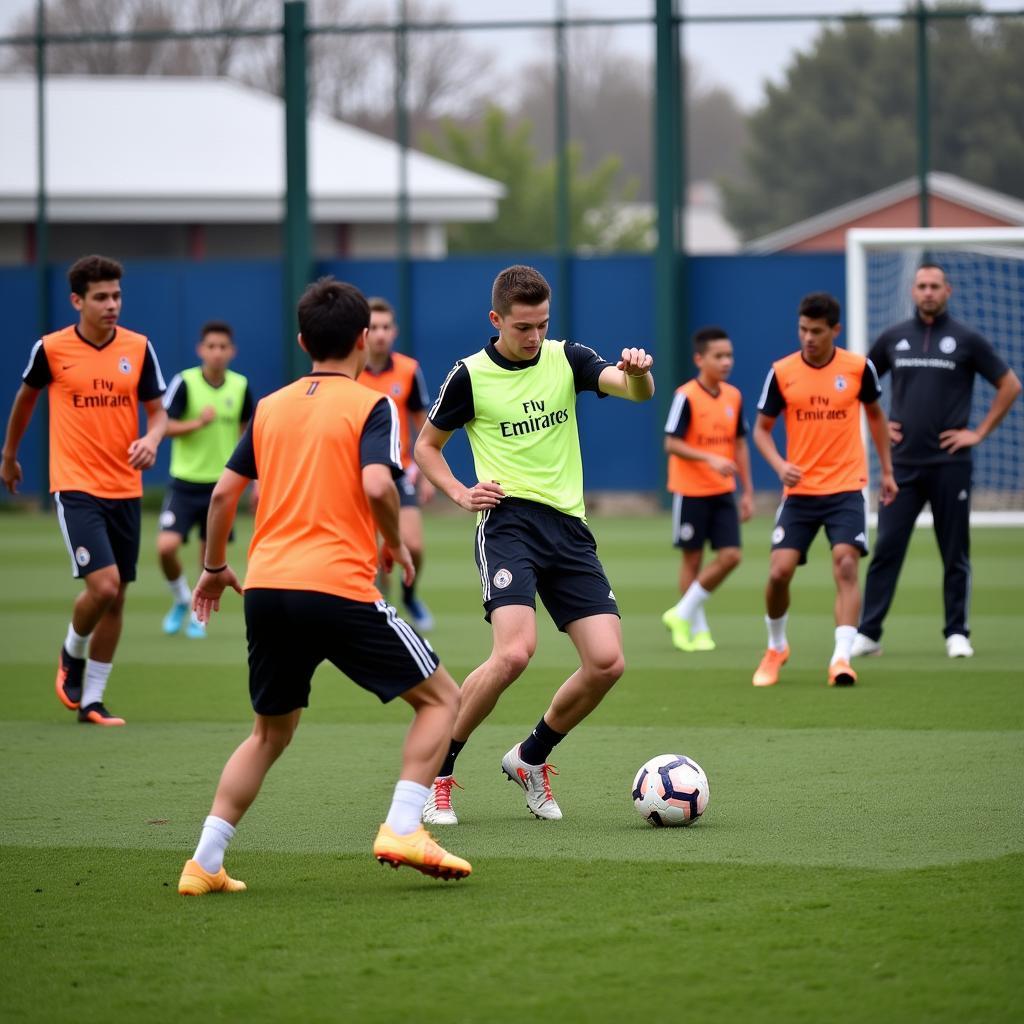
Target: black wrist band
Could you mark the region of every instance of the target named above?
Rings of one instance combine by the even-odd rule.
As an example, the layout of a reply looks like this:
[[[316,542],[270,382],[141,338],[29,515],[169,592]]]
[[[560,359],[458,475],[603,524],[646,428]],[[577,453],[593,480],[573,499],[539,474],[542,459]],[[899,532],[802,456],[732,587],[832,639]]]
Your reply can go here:
[[[212,574],[217,574],[227,569],[228,565],[226,562],[225,564],[221,566],[216,568],[212,568],[204,564],[204,570]]]

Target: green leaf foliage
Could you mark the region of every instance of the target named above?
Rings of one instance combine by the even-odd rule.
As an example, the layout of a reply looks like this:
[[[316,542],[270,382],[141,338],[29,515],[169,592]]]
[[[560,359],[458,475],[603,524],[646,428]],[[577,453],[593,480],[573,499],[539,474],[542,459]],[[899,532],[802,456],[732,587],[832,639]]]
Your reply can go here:
[[[906,179],[915,173],[917,164],[916,101],[916,25],[908,19],[895,29],[861,21],[823,30],[810,51],[795,58],[781,86],[768,85],[766,103],[750,117],[746,183],[725,182],[726,214],[745,237],[756,237]],[[1024,191],[1024,20],[935,18],[928,29],[931,102],[931,169],[956,174],[975,183],[1019,197]]]
[[[420,143],[426,152],[503,183],[506,189],[496,220],[488,223],[453,224],[448,227],[449,250],[453,252],[552,251],[556,245],[557,160],[541,161],[532,140],[533,128],[527,119],[513,125],[505,111],[491,104],[476,124],[467,127],[448,120],[441,126],[440,137],[426,136]],[[571,246],[575,249],[636,250],[645,248],[650,226],[649,216],[622,216],[620,203],[629,201],[636,192],[632,181],[620,185],[621,161],[612,155],[602,160],[590,171],[584,171],[581,148],[572,142],[567,149],[570,183],[569,217]]]

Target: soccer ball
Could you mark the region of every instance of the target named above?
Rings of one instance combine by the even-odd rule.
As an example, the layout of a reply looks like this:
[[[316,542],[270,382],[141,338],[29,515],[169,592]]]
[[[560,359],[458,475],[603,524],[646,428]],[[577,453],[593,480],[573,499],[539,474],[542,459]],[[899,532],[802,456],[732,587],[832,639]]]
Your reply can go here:
[[[676,754],[663,754],[650,759],[639,769],[634,780],[631,794],[636,808],[640,815],[655,827],[686,826],[697,820],[706,809],[710,795],[708,779],[699,765],[688,757]]]

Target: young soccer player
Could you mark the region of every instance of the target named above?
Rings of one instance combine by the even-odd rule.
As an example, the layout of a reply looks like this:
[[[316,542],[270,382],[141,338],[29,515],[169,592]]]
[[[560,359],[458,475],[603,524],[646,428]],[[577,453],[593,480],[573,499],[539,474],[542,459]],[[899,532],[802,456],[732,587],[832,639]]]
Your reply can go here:
[[[402,461],[405,473],[398,483],[400,502],[400,525],[403,540],[409,549],[416,569],[416,577],[412,584],[402,584],[402,603],[417,629],[428,632],[433,626],[433,618],[428,608],[415,592],[422,571],[424,543],[420,502],[429,501],[433,494],[433,487],[427,479],[419,474],[411,453],[410,422],[418,434],[425,422],[430,400],[418,361],[393,350],[399,332],[392,306],[383,298],[370,298],[369,303],[371,316],[367,347],[367,365],[360,377],[360,383],[392,398],[398,408]]]
[[[673,541],[682,551],[679,581],[680,601],[662,615],[662,622],[671,632],[674,646],[683,651],[709,651],[715,648],[704,610],[705,601],[741,561],[740,521],[747,521],[753,513],[753,491],[741,393],[726,381],[734,364],[733,345],[725,330],[717,326],[706,326],[693,335],[694,361],[699,375],[677,388],[665,427],[665,449],[668,454],[668,489],[673,495]],[[716,557],[702,570],[703,547],[709,541]],[[738,513],[734,496],[737,475],[743,484]]]
[[[50,485],[74,577],[83,579],[84,588],[76,600],[59,659],[56,681],[57,698],[84,723],[117,727],[126,723],[106,709],[104,697],[122,627],[126,588],[136,577],[140,538],[142,471],[152,466],[166,427],[166,414],[159,399],[165,387],[154,348],[145,336],[118,326],[122,300],[120,263],[94,254],[77,260],[68,271],[72,305],[79,316],[77,323],[39,339],[34,345],[10,414],[0,470],[3,482],[13,494],[23,476],[16,454],[42,388],[48,388],[50,432]],[[139,402],[146,411],[147,432],[139,437]]]
[[[772,364],[759,400],[753,441],[784,484],[784,498],[776,516],[766,596],[769,645],[752,679],[754,686],[774,686],[790,652],[786,636],[790,581],[820,528],[824,526],[832,551],[832,565],[837,594],[835,604],[835,644],[827,676],[829,686],[848,686],[857,681],[849,662],[860,608],[858,560],[867,553],[867,510],[863,489],[867,483],[867,458],[860,430],[860,408],[864,409],[882,471],[880,502],[890,504],[897,492],[892,469],[887,421],[879,403],[880,389],[875,369],[869,360],[835,346],[841,327],[839,302],[827,293],[805,295],[799,306],[798,330],[800,350]],[[785,413],[786,457],[780,454],[770,433],[778,415]]]
[[[550,288],[541,274],[531,267],[513,266],[501,271],[493,285],[490,321],[498,333],[484,349],[456,363],[442,387],[416,443],[415,457],[426,476],[461,508],[478,513],[475,552],[482,586],[485,617],[492,626],[493,646],[490,657],[466,678],[451,745],[423,815],[428,824],[457,824],[451,801],[455,760],[476,727],[488,716],[502,693],[526,668],[536,648],[536,597],[538,593],[557,627],[568,634],[580,657],[580,667],[562,684],[530,736],[507,751],[500,764],[505,775],[525,791],[528,809],[539,818],[557,820],[563,817],[550,789],[548,757],[553,747],[595,708],[625,670],[617,604],[584,518],[582,463],[576,417],[576,395],[583,390],[642,402],[653,396],[652,359],[643,349],[625,348],[617,364],[608,363],[586,346],[548,339]],[[475,462],[477,482],[467,486],[455,477],[441,452],[454,430],[465,427]]]
[[[164,405],[169,417],[167,435],[172,438],[170,479],[159,519],[160,529],[156,540],[160,565],[175,601],[162,623],[165,634],[178,634],[190,607],[191,593],[177,553],[194,526],[198,526],[200,572],[204,563],[208,507],[213,487],[251,417],[254,401],[246,378],[228,368],[237,353],[230,325],[222,321],[210,321],[202,327],[196,351],[201,363],[174,376],[164,396]],[[191,615],[185,634],[194,639],[206,637],[206,626]]]
[[[245,884],[229,877],[222,865],[226,848],[271,767],[290,742],[308,701],[313,673],[325,659],[384,702],[400,696],[412,706],[415,715],[403,749],[401,774],[385,824],[381,826],[372,850],[381,864],[406,865],[433,877],[460,878],[471,874],[470,864],[438,847],[420,823],[421,813],[448,742],[459,701],[458,688],[432,650],[381,596],[374,583],[378,567],[377,532],[382,536],[385,570],[399,563],[410,582],[415,570],[399,532],[398,495],[393,479],[401,474],[395,405],[355,382],[365,363],[369,309],[363,295],[351,285],[326,277],[307,288],[298,305],[299,343],[312,359],[312,372],[260,401],[249,425],[214,489],[210,505],[207,564],[195,588],[194,609],[202,622],[217,610],[225,588],[242,589],[226,560],[227,542],[239,499],[249,482],[258,478],[262,484],[243,594],[249,653],[249,688],[255,716],[252,734],[236,749],[224,768],[194,856],[185,863],[178,890],[185,895],[243,891]]]

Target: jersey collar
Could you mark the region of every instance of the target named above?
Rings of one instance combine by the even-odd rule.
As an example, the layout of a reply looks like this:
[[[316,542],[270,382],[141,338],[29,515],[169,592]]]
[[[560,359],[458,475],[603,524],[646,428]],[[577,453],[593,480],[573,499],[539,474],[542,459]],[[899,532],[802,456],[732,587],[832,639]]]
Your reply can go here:
[[[804,355],[802,349],[800,351],[800,357],[803,364],[809,368],[815,370],[822,370],[828,367],[835,359],[839,350],[839,346],[834,345],[832,355],[826,363],[818,365],[813,364],[808,361]]]
[[[106,348],[116,340],[118,328],[115,326],[109,339],[101,344],[97,345],[85,338],[81,333],[76,323],[74,330],[77,337],[81,342],[98,351]]]
[[[302,376],[309,377],[325,377],[332,376],[341,377],[352,380],[356,379],[347,374],[339,371],[312,371]]]
[[[915,308],[914,314],[914,318],[921,326],[935,328],[943,327],[950,319],[948,308],[939,314],[928,324],[922,317],[920,311]]]
[[[720,384],[718,391],[713,391],[704,385],[698,377],[693,378],[702,391],[710,397],[717,400],[722,394],[722,388]]]
[[[497,365],[505,369],[512,370],[522,370],[537,365],[541,357],[543,350],[543,344],[538,351],[537,355],[530,360],[521,362],[514,362],[501,355],[496,348],[496,344],[499,339],[498,336],[492,336],[484,350],[491,360]]]
[[[367,372],[372,376],[380,376],[394,369],[394,361],[393,356],[390,352],[386,362],[384,365],[379,371],[372,368],[368,362],[363,372]]]

